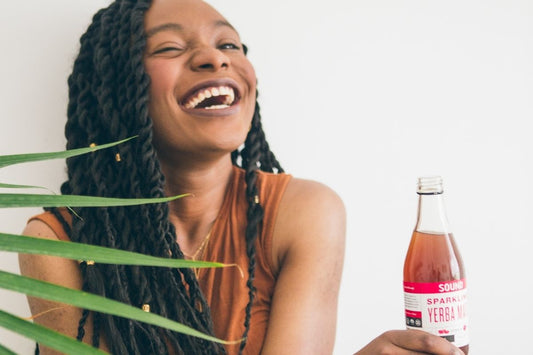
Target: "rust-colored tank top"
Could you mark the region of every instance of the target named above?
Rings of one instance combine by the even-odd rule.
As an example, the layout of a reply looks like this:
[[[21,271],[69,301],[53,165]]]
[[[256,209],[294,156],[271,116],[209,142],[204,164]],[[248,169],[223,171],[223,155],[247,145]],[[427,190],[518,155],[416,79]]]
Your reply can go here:
[[[200,286],[210,307],[217,337],[228,340],[240,339],[244,331],[245,308],[248,302],[248,289],[246,285],[248,278],[248,261],[245,238],[247,202],[245,190],[244,171],[234,166],[234,173],[218,216],[213,226],[210,239],[203,252],[202,260],[215,261],[230,264],[238,264],[244,272],[244,279],[237,268],[207,269],[200,269],[199,278]],[[279,204],[291,176],[287,174],[274,174],[259,172],[258,179],[260,202],[264,209],[264,218],[261,235],[257,239],[256,263],[254,285],[256,289],[256,296],[251,312],[251,321],[247,344],[244,353],[248,355],[259,354],[262,347],[269,319],[271,301],[276,280],[276,276],[272,269],[272,236]],[[40,220],[49,225],[61,240],[70,240],[60,223],[49,211],[31,218]],[[226,346],[228,354],[238,354],[239,344]]]

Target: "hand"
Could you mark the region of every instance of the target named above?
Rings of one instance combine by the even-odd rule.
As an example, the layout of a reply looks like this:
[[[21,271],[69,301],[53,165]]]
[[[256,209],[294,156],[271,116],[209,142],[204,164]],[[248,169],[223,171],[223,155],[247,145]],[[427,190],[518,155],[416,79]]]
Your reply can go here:
[[[465,355],[462,351],[447,340],[420,330],[392,330],[384,333],[375,339],[354,355],[365,355],[388,354],[392,355],[422,354],[447,355]]]

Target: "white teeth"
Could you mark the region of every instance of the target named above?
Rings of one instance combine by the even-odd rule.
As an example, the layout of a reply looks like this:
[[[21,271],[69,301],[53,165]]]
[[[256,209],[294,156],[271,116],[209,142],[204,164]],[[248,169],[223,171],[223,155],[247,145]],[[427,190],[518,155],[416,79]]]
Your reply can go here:
[[[184,104],[187,109],[191,109],[197,107],[200,103],[209,98],[214,97],[221,96],[225,96],[224,103],[217,105],[213,105],[209,107],[205,107],[205,109],[217,109],[226,108],[230,106],[234,102],[235,98],[235,94],[233,88],[226,86],[222,86],[218,87],[212,87],[199,91],[196,96],[192,97]]]
[[[215,105],[204,108],[210,110],[215,109],[220,109],[229,107],[229,105],[223,104],[219,105]]]

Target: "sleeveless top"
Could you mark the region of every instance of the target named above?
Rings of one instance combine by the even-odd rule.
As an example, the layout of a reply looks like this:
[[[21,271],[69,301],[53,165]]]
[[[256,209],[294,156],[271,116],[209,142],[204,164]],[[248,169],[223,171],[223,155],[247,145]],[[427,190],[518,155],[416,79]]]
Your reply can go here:
[[[212,228],[210,240],[204,248],[202,260],[219,262],[239,265],[241,270],[235,267],[199,269],[198,279],[200,287],[210,307],[216,336],[225,340],[237,340],[242,337],[244,330],[245,309],[249,300],[247,286],[249,261],[246,253],[245,230],[247,222],[246,214],[248,205],[245,189],[244,170],[234,166],[233,176],[226,192],[221,208]],[[274,174],[258,171],[258,185],[260,202],[264,210],[264,217],[261,232],[256,242],[256,262],[254,284],[256,292],[251,311],[250,329],[244,355],[260,354],[262,348],[269,319],[271,303],[277,276],[272,269],[272,236],[279,204],[291,176],[287,174]],[[40,220],[49,226],[61,240],[70,240],[58,219],[51,212],[45,212],[31,218],[30,220]],[[238,354],[239,344],[225,346],[229,354]],[[70,224],[71,215],[64,210],[62,214]]]

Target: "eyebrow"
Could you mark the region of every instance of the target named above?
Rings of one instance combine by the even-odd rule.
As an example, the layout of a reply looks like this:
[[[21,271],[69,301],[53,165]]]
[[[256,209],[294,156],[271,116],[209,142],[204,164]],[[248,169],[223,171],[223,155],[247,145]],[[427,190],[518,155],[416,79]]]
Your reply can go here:
[[[183,26],[177,23],[165,23],[150,29],[146,31],[146,37],[148,38],[160,32],[166,31],[183,32],[184,28]],[[213,27],[228,27],[234,31],[237,32],[235,28],[228,22],[224,20],[218,20],[213,23]]]
[[[179,24],[175,23],[166,23],[161,25],[160,25],[150,29],[150,30],[146,31],[146,37],[148,38],[160,32],[167,31],[182,32],[184,27]]]

